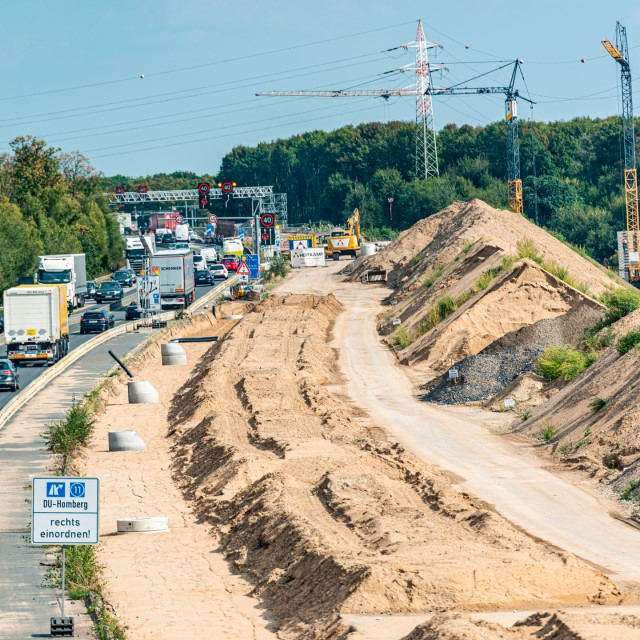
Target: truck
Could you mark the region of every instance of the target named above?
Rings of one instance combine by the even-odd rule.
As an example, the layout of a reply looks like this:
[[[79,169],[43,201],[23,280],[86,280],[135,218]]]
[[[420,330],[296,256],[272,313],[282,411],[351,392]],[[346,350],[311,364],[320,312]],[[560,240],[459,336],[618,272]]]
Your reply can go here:
[[[24,362],[40,362],[51,366],[69,352],[69,328],[67,302],[67,284],[41,285],[23,285],[5,290],[4,295],[4,316],[5,322],[4,333],[7,350],[7,358],[17,365]]]
[[[208,266],[212,265],[216,262],[218,258],[217,251],[214,247],[202,247],[200,253],[205,260]]]
[[[244,246],[242,241],[238,236],[233,238],[225,238],[223,241],[223,255],[236,255],[240,259],[244,253]]]
[[[162,309],[179,308],[187,308],[195,299],[195,288],[193,252],[189,250],[167,250],[156,252],[150,259],[150,274],[158,274],[160,278],[160,303]]]
[[[82,254],[70,254],[38,256],[38,270],[36,276],[36,283],[45,285],[65,284],[69,310],[84,307],[87,291],[86,256]]]
[[[332,229],[327,239],[327,246],[325,250],[326,257],[335,260],[339,260],[342,255],[349,255],[355,259],[360,255],[361,244],[360,221],[360,216],[359,211],[356,207],[352,216],[347,221],[348,227],[347,231],[341,228]]]
[[[175,233],[176,241],[181,242],[189,242],[189,226],[188,222],[183,224],[178,224],[175,229]]]
[[[128,267],[134,270],[136,274],[140,274],[143,269],[144,271],[147,253],[143,244],[139,236],[125,237],[125,257],[128,263]]]

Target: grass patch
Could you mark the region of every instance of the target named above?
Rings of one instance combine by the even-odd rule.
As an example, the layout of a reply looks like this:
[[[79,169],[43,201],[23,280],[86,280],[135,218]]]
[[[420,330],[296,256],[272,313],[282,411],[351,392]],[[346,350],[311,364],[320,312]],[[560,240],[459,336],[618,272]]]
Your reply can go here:
[[[623,336],[619,340],[617,346],[617,350],[620,355],[624,355],[628,352],[640,342],[640,332],[635,330],[630,330]]]
[[[631,501],[635,502],[640,501],[640,497],[634,492],[640,487],[640,481],[636,480],[631,480],[625,489],[619,491],[621,500],[627,501]]]
[[[623,288],[605,292],[601,298],[601,302],[608,308],[604,318],[594,327],[594,333],[605,327],[609,326],[618,320],[640,307],[640,292],[634,289],[621,289]]]
[[[417,265],[420,261],[420,257],[419,254],[416,254],[410,259],[409,264],[413,266]]]
[[[525,239],[518,241],[516,245],[518,258],[523,259],[530,259],[539,264],[543,263],[543,258],[538,254],[535,246],[532,240],[526,237]]]
[[[462,249],[462,253],[466,255],[467,254],[469,253],[475,244],[475,241],[469,241],[464,244],[464,245]]]
[[[561,379],[568,382],[574,379],[597,359],[597,354],[593,351],[586,353],[580,350],[557,346],[552,346],[547,348],[543,354],[536,363],[536,368],[541,375],[550,381]]]
[[[537,436],[537,439],[542,441],[548,443],[552,441],[556,434],[554,426],[551,424],[546,424],[540,431]]]
[[[606,402],[605,400],[599,397],[594,397],[589,403],[589,407],[595,412],[599,411],[601,409],[605,406]]]
[[[441,263],[436,266],[434,270],[423,282],[423,286],[430,288],[443,273],[446,267],[447,266]]]
[[[529,410],[522,412],[519,416],[520,420],[523,422],[531,418],[532,414],[531,411],[527,411]]]
[[[392,339],[393,344],[401,349],[408,347],[416,338],[413,333],[409,331],[406,327],[401,327],[395,334]]]

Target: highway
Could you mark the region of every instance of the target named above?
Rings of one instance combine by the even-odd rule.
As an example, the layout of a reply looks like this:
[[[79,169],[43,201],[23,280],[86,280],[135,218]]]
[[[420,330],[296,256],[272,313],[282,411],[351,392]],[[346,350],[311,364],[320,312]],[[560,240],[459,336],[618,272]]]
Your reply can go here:
[[[131,301],[136,300],[136,286],[126,288],[123,300],[115,303],[106,303],[98,304],[90,300],[84,308],[73,312],[70,317],[70,350],[77,348],[95,336],[96,333],[80,335],[79,330],[80,318],[85,311],[93,309],[111,309],[115,316],[116,326],[126,321],[124,309]],[[48,368],[40,363],[21,365],[19,369],[20,379],[20,388],[24,388]],[[0,388],[0,409],[6,405],[18,392],[13,392]],[[211,290],[212,286],[196,286],[196,300]],[[6,353],[4,347],[0,344],[0,356],[4,357]],[[217,280],[216,285],[221,283]]]

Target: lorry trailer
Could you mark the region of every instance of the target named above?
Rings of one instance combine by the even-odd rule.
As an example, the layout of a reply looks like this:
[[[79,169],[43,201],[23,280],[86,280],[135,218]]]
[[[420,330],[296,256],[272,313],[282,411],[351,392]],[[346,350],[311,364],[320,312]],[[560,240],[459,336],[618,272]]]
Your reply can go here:
[[[150,259],[150,274],[158,273],[160,280],[160,303],[162,309],[179,308],[187,308],[195,299],[195,285],[193,252],[189,249],[182,250],[169,250],[156,252]]]

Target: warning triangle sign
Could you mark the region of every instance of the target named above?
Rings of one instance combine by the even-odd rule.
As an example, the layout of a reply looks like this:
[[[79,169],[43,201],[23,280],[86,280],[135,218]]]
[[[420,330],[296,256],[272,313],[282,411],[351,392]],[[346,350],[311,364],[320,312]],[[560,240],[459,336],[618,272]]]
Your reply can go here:
[[[249,275],[252,273],[251,272],[248,265],[244,260],[240,265],[237,270],[237,274],[240,275]]]
[[[307,244],[305,242],[301,241],[299,241],[296,246],[295,249],[303,249],[307,248]]]

